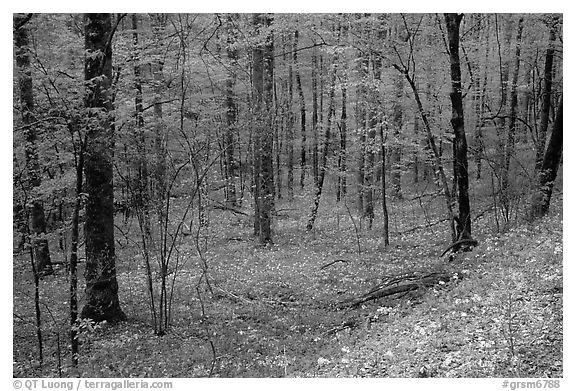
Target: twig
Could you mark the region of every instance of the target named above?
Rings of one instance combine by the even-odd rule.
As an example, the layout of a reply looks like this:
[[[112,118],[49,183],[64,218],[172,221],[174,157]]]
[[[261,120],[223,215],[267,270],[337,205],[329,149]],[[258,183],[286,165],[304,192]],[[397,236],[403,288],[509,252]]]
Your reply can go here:
[[[334,264],[339,262],[348,263],[348,260],[341,259],[337,259],[337,260],[332,261],[324,265],[319,269],[322,270]]]

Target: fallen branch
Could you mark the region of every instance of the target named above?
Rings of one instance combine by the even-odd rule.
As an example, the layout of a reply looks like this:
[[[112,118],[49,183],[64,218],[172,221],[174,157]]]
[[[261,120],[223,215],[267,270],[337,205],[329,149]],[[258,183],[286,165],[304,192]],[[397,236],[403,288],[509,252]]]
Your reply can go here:
[[[348,261],[343,259],[339,259],[332,261],[324,265],[319,269],[322,270],[334,264],[339,262],[348,263]]]
[[[347,307],[352,308],[366,302],[401,293],[405,293],[423,288],[431,287],[441,282],[446,283],[450,281],[454,275],[461,280],[462,276],[460,273],[437,272],[421,275],[414,273],[393,277],[356,299],[348,300],[341,303],[341,307]]]
[[[453,250],[454,253],[455,252],[465,245],[469,247],[474,247],[478,245],[478,241],[473,239],[462,239],[457,241],[452,244],[447,248],[444,251],[440,257],[441,259],[448,251]]]

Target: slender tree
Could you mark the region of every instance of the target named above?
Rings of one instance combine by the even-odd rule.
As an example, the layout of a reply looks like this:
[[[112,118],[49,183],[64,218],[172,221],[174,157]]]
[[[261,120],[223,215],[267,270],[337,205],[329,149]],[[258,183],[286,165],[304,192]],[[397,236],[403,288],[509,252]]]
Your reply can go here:
[[[450,59],[451,88],[450,97],[452,105],[452,115],[451,122],[454,133],[454,154],[453,158],[459,213],[456,222],[456,234],[458,240],[466,240],[471,239],[471,232],[472,234],[469,195],[467,147],[466,135],[464,125],[464,118],[462,96],[461,73],[459,52],[460,34],[460,24],[463,14],[445,14],[445,18],[447,30]]]
[[[116,322],[127,318],[120,307],[116,274],[116,260],[114,234],[113,195],[113,158],[114,142],[113,109],[111,99],[112,65],[112,41],[113,31],[111,14],[85,14],[85,79],[86,85],[85,104],[88,114],[87,146],[85,160],[85,191],[87,195],[84,231],[86,239],[86,266],[85,270],[86,288],[86,302],[82,310],[81,317],[101,321]]]
[[[295,77],[296,85],[298,92],[300,107],[301,142],[300,165],[301,172],[300,173],[300,187],[304,189],[304,182],[306,170],[306,106],[305,101],[299,68],[298,57],[297,58],[298,48],[299,32],[297,28],[294,33],[293,50],[293,58]]]
[[[514,152],[516,140],[516,129],[518,106],[518,79],[520,67],[520,60],[521,44],[524,18],[520,17],[518,21],[518,25],[515,48],[515,58],[512,73],[512,78],[510,88],[510,104],[507,122],[507,138],[505,150],[505,154],[504,167],[502,177],[502,203],[505,209],[506,219],[509,219],[510,207],[510,165]]]
[[[226,50],[228,61],[228,73],[226,81],[226,113],[227,127],[224,136],[223,144],[225,149],[224,156],[224,161],[226,185],[226,203],[230,206],[236,206],[237,202],[235,178],[236,174],[236,165],[234,153],[234,137],[238,111],[235,94],[236,74],[236,69],[238,58],[238,51],[235,46],[236,41],[235,32],[233,28],[233,23],[237,18],[237,14],[232,14],[227,21],[227,31]]]
[[[20,110],[26,144],[25,149],[25,157],[28,170],[28,185],[31,190],[29,221],[30,232],[32,236],[31,240],[36,266],[36,270],[39,276],[52,274],[53,272],[48,243],[46,236],[46,222],[43,202],[37,191],[41,184],[41,170],[38,157],[37,134],[35,122],[32,72],[30,58],[30,42],[27,24],[32,15],[14,14],[14,43],[16,50],[16,60],[19,98],[20,102]]]

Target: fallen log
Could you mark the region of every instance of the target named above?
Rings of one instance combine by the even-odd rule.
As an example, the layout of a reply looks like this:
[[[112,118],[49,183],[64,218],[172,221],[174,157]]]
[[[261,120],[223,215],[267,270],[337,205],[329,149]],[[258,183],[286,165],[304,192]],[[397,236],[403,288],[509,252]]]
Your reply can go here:
[[[406,293],[423,288],[429,288],[442,282],[447,284],[452,278],[462,279],[462,273],[444,272],[435,272],[427,274],[419,274],[413,273],[389,278],[383,283],[356,299],[349,299],[341,303],[341,307],[347,307],[352,308],[366,302],[398,294]]]

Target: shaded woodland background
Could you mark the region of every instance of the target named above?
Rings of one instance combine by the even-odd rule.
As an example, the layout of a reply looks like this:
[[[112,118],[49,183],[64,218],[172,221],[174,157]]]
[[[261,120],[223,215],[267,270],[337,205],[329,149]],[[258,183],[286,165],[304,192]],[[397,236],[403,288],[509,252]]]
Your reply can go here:
[[[14,246],[14,376],[224,376],[513,376],[562,377],[562,220],[563,18],[557,14],[14,14],[13,242]]]

